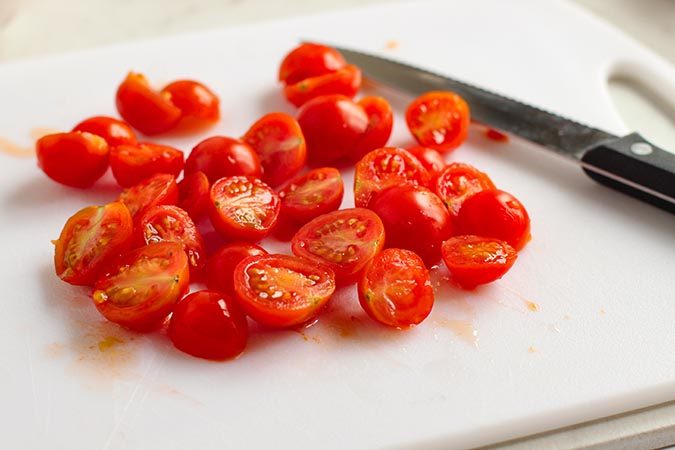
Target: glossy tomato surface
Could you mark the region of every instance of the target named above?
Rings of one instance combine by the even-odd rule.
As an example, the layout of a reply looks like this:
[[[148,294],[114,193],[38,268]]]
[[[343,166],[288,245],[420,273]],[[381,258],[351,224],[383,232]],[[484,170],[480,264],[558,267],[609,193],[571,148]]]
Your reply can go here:
[[[197,220],[205,214],[208,205],[209,199],[210,184],[206,175],[202,171],[198,171],[184,177],[178,184],[179,195],[178,206],[187,212],[193,220]]]
[[[442,155],[437,151],[428,147],[420,146],[415,146],[405,149],[410,153],[425,167],[431,176],[432,179],[436,178],[445,168],[446,164]]]
[[[222,177],[237,176],[248,176],[260,178],[262,174],[260,160],[253,148],[240,140],[222,136],[213,136],[202,141],[193,148],[185,164],[185,172],[186,176],[199,171],[204,173],[212,184]]]
[[[433,91],[422,95],[414,100],[406,110],[406,121],[409,129],[420,145],[433,148],[441,152],[446,152],[456,148],[463,143],[467,136],[470,122],[470,114],[468,105],[461,97],[454,93],[445,91]]]
[[[138,184],[124,190],[120,195],[118,200],[125,204],[134,219],[141,215],[147,209],[157,205],[172,204],[176,204],[178,200],[178,188],[174,176],[167,174],[160,174],[149,178]]]
[[[180,110],[183,118],[189,117],[195,119],[207,121],[216,121],[220,118],[219,99],[208,87],[199,82],[191,80],[179,80],[171,83],[162,89],[161,93],[163,97],[168,99],[172,104]]]
[[[351,98],[355,96],[361,86],[362,76],[360,69],[353,65],[348,65],[334,72],[302,80],[294,84],[287,84],[284,89],[284,93],[289,102],[298,107],[311,100],[322,96],[339,94]]]
[[[364,156],[372,150],[386,146],[391,134],[393,126],[393,112],[391,106],[387,100],[382,97],[374,96],[367,96],[358,101],[358,105],[362,107],[368,118],[368,125],[366,130],[362,136],[358,141],[351,156],[353,161],[358,161]]]
[[[234,287],[234,269],[242,260],[250,256],[256,256],[265,255],[268,253],[261,247],[252,243],[240,242],[232,242],[224,245],[208,259],[205,272],[206,278],[206,283],[208,288],[231,296],[235,296]]]
[[[346,62],[340,53],[336,50],[330,47],[323,45],[311,43],[303,43],[287,54],[281,64],[279,70],[278,79],[289,84],[294,84],[304,79],[323,75],[334,72],[346,66]]]
[[[182,171],[184,163],[183,152],[172,147],[157,144],[145,143],[134,145],[120,145],[111,149],[110,154],[110,164],[113,175],[120,186],[129,187],[139,183],[156,174],[169,174],[175,177]]]
[[[338,209],[343,200],[344,188],[342,178],[338,170],[332,167],[316,168],[294,179],[281,190],[279,194],[281,201],[281,214],[283,218],[297,224],[304,224],[321,215]]]
[[[443,243],[442,251],[443,259],[454,281],[465,289],[472,289],[479,285],[492,282],[502,277],[513,265],[517,257],[517,251],[507,243],[498,239],[469,235],[461,235],[450,238]]]
[[[134,145],[138,142],[136,136],[132,128],[125,122],[111,117],[103,116],[96,116],[84,120],[74,127],[72,131],[87,132],[99,136],[106,140],[109,146],[112,147],[119,145]]]
[[[443,200],[451,214],[456,216],[464,201],[471,196],[483,190],[496,188],[487,174],[483,173],[471,165],[462,163],[451,163],[440,173],[435,182],[435,191],[439,197]]]
[[[51,179],[67,186],[79,188],[86,188],[92,185],[106,172],[109,162],[109,147],[104,139],[92,133],[70,132],[47,135],[39,139],[36,144],[36,150],[38,165]]]

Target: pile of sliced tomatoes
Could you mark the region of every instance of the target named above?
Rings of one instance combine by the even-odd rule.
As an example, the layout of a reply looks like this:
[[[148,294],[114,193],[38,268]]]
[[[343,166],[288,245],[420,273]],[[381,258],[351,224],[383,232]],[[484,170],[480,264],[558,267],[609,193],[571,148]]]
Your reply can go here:
[[[84,207],[68,220],[55,243],[55,272],[64,282],[91,287],[93,303],[105,318],[132,330],[144,332],[161,328],[170,316],[167,332],[176,347],[190,354],[209,359],[229,359],[242,353],[248,337],[247,316],[267,327],[294,327],[315,319],[338,287],[358,283],[358,300],[367,314],[379,323],[400,329],[421,323],[429,314],[435,301],[428,269],[443,259],[456,285],[469,289],[498,279],[507,272],[529,238],[530,220],[524,207],[514,196],[497,189],[488,176],[468,164],[446,164],[441,154],[457,148],[466,138],[470,122],[469,109],[463,99],[451,92],[430,92],[412,101],[406,112],[407,125],[420,145],[409,149],[386,147],[393,125],[392,108],[384,98],[371,96],[352,101],[361,84],[361,73],[332,48],[305,43],[287,54],[278,73],[288,100],[299,108],[296,118],[284,113],[269,113],[251,125],[241,138],[214,136],[197,143],[185,160],[183,151],[157,143],[139,142],[133,128],[148,136],[163,133],[187,123],[209,124],[219,119],[219,98],[203,84],[188,80],[176,81],[156,92],[141,74],[131,73],[117,89],[116,106],[124,121],[108,117],[92,117],[75,126],[73,131],[43,137],[36,143],[39,166],[53,180],[77,188],[91,187],[109,168],[123,191],[109,205]],[[354,188],[355,208],[339,210],[345,189],[338,166],[355,163]],[[269,254],[256,243],[272,233],[291,236],[291,255]],[[202,235],[213,228],[225,243],[209,256]],[[209,289],[188,294],[191,281],[204,282]]]

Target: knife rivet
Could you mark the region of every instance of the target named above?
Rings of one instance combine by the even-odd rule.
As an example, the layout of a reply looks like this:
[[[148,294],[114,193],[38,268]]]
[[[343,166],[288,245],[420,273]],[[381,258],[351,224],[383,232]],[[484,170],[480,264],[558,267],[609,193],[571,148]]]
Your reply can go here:
[[[642,142],[636,142],[638,143],[633,143],[630,147],[630,151],[634,154],[639,156],[643,156],[651,154],[653,150],[652,146],[646,143]]]

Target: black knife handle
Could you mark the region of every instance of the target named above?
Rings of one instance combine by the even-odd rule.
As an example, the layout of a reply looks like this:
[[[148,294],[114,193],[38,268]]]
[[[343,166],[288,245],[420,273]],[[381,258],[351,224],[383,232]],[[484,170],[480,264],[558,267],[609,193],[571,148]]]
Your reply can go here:
[[[633,133],[622,138],[604,142],[586,151],[582,157],[583,168],[587,175],[596,181],[602,184],[632,196],[675,214],[675,154],[667,152],[650,143],[637,133]]]

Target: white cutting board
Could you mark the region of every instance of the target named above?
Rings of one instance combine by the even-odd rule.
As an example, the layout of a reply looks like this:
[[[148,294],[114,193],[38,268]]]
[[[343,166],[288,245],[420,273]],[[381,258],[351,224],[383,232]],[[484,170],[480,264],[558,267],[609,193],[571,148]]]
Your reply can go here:
[[[474,128],[468,142],[449,158],[469,162],[488,172],[499,186],[517,195],[530,210],[533,238],[503,281],[468,293],[441,284],[431,318],[411,332],[388,331],[371,323],[358,308],[352,288],[338,293],[329,312],[306,331],[254,332],[245,355],[230,363],[205,362],[177,352],[163,334],[134,335],[102,321],[83,290],[61,283],[52,272],[52,244],[67,217],[84,205],[110,201],[118,192],[109,178],[93,191],[74,191],[51,182],[39,172],[33,159],[0,155],[0,284],[4,291],[0,305],[0,437],[3,448],[100,449],[226,449],[316,448],[329,449],[437,446],[458,448],[486,444],[675,399],[675,217],[592,183],[576,168],[530,144],[514,139],[508,144],[493,143]],[[142,71],[159,84],[181,77],[194,77],[211,85],[222,98],[222,123],[204,135],[161,139],[186,150],[208,134],[241,135],[257,117],[270,110],[293,111],[282,99],[275,77],[281,56],[302,38],[319,39],[379,52],[489,87],[616,133],[627,132],[610,105],[606,87],[608,74],[617,68],[642,74],[667,95],[673,94],[674,70],[619,33],[569,5],[557,2],[480,0],[390,5],[164,39],[0,66],[0,136],[29,146],[32,127],[69,128],[85,116],[114,113],[113,90],[129,69]],[[391,97],[399,113],[392,144],[410,143],[400,114],[409,99]],[[389,40],[399,43],[396,49],[385,49]],[[343,204],[352,205],[351,188]]]

